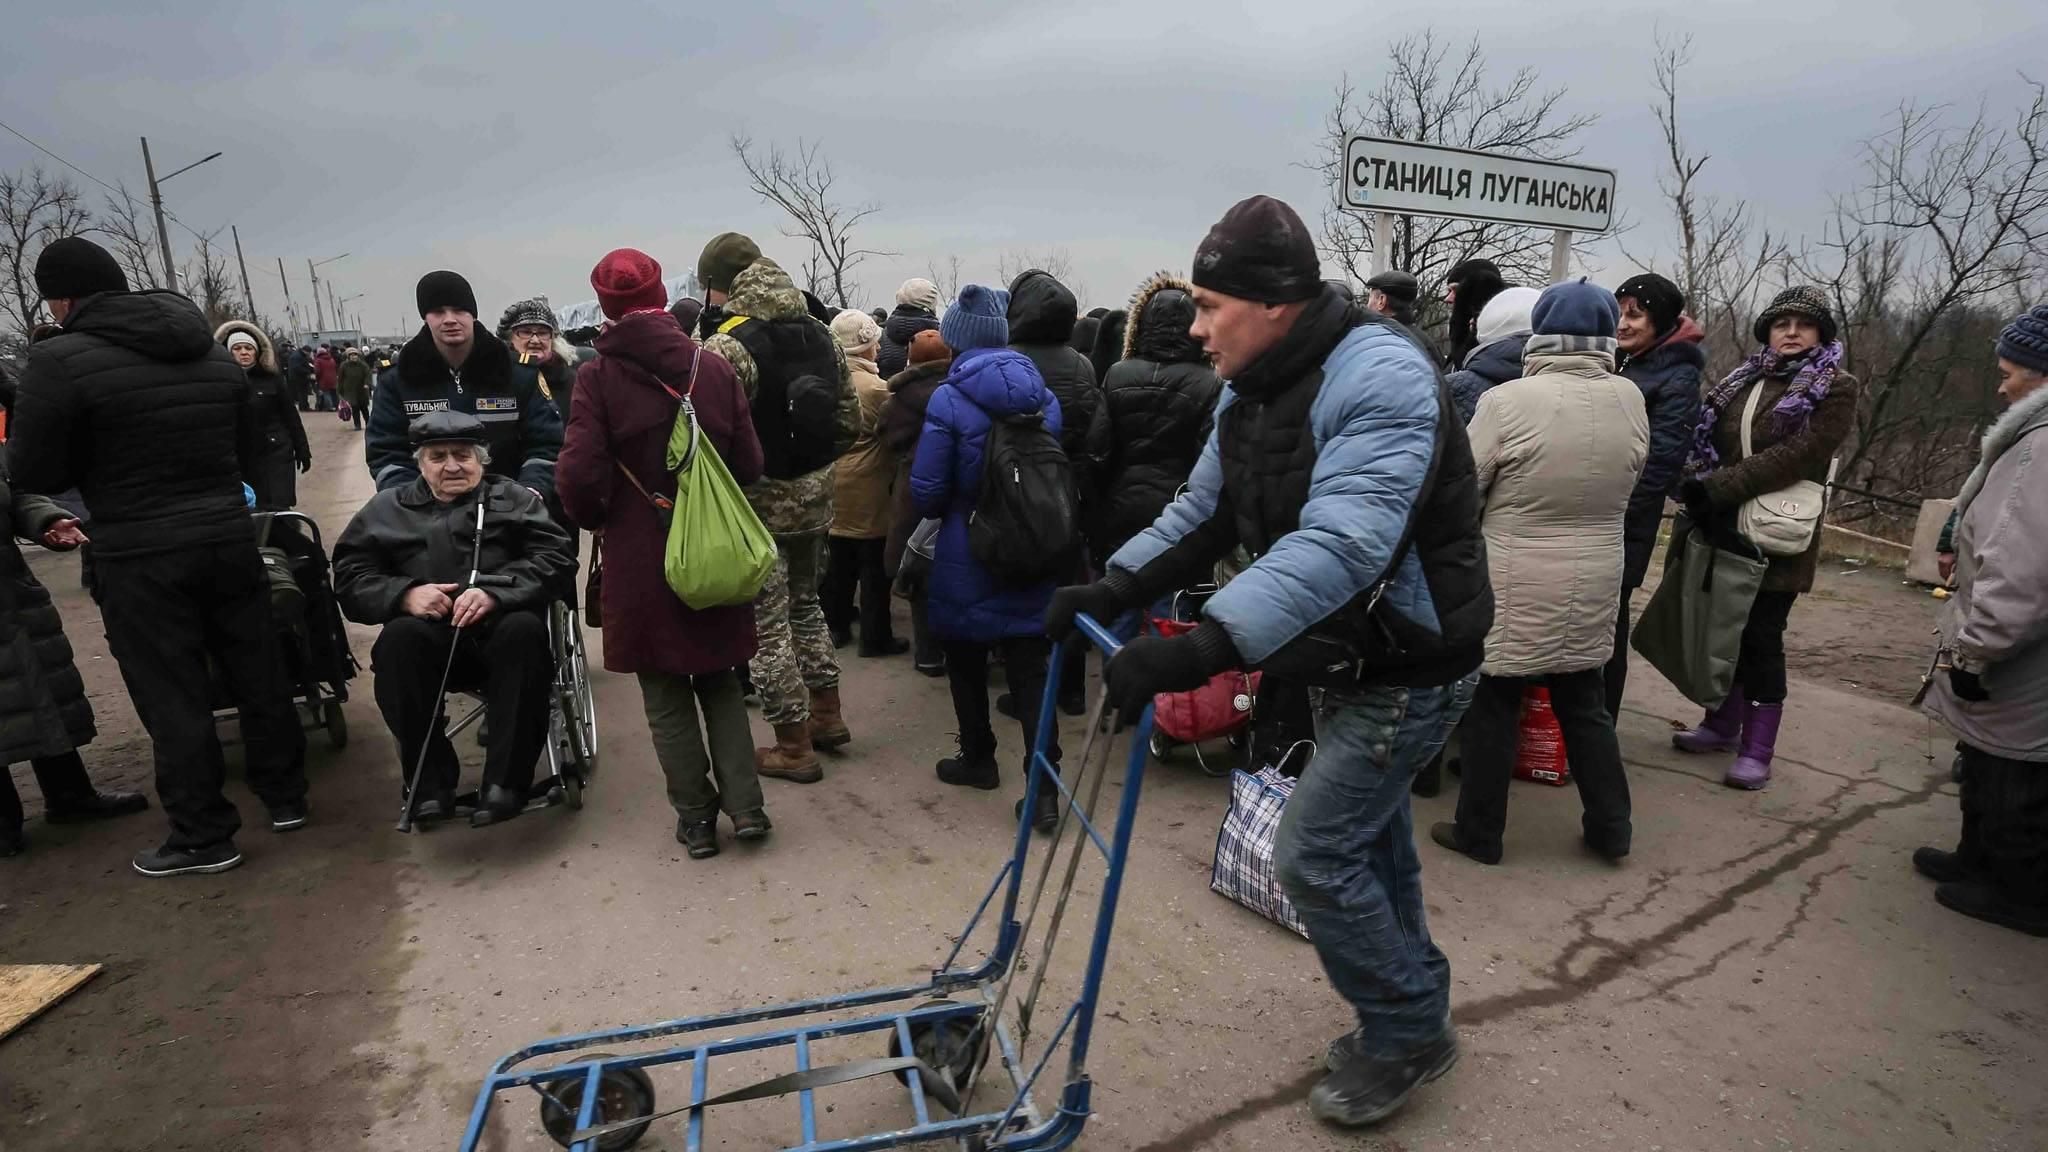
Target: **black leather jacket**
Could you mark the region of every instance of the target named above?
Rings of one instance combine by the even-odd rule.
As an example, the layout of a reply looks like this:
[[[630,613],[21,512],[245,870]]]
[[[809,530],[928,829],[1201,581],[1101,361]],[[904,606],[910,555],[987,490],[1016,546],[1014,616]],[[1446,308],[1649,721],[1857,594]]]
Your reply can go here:
[[[487,476],[477,489],[445,504],[436,499],[424,478],[377,493],[353,518],[334,546],[335,591],[346,617],[361,624],[383,624],[403,613],[402,597],[414,586],[432,583],[468,584],[473,567],[481,576],[476,585],[493,595],[502,609],[538,608],[559,597],[574,570],[567,534],[553,521],[540,498],[516,481]],[[482,549],[476,550],[479,497],[484,501]]]

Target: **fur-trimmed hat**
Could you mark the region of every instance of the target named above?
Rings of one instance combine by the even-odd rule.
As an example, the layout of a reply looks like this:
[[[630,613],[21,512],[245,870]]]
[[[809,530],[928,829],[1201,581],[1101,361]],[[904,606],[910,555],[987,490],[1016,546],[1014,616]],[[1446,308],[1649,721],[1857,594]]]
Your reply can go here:
[[[1832,343],[1836,340],[1838,329],[1827,295],[1818,287],[1807,285],[1789,287],[1778,294],[1758,317],[1753,327],[1753,336],[1760,344],[1768,341],[1771,327],[1777,319],[1787,316],[1801,316],[1813,320],[1819,330],[1820,341],[1823,345]]]

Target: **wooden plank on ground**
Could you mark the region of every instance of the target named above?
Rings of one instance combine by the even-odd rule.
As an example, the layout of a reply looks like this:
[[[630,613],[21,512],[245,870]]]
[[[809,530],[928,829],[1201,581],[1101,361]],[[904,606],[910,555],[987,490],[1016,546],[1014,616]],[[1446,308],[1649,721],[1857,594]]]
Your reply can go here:
[[[0,965],[0,1041],[39,1014],[71,993],[101,971],[100,964],[48,964],[44,965]]]

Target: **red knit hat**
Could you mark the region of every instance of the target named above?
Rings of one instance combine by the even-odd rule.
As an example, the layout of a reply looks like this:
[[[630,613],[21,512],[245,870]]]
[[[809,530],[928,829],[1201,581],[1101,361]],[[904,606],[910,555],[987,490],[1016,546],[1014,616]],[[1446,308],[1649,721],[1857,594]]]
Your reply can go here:
[[[607,253],[593,269],[590,280],[604,315],[611,320],[617,320],[630,311],[642,309],[665,309],[668,302],[667,290],[662,280],[660,265],[654,258],[636,249],[620,248]]]

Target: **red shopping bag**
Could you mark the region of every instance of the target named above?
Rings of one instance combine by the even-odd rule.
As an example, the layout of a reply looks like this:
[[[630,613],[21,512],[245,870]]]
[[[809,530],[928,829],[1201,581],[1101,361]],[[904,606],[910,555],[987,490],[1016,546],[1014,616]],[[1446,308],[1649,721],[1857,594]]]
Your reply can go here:
[[[1249,727],[1260,675],[1234,669],[1217,675],[1202,687],[1183,692],[1158,694],[1154,702],[1154,728],[1157,733],[1176,744],[1196,744],[1222,738]],[[1197,626],[1198,621],[1180,621],[1154,616],[1150,623],[1158,634],[1170,637],[1187,633]]]
[[[1570,777],[1563,736],[1545,687],[1531,687],[1525,692],[1518,730],[1518,747],[1513,773],[1516,778],[1560,786],[1569,782]]]

